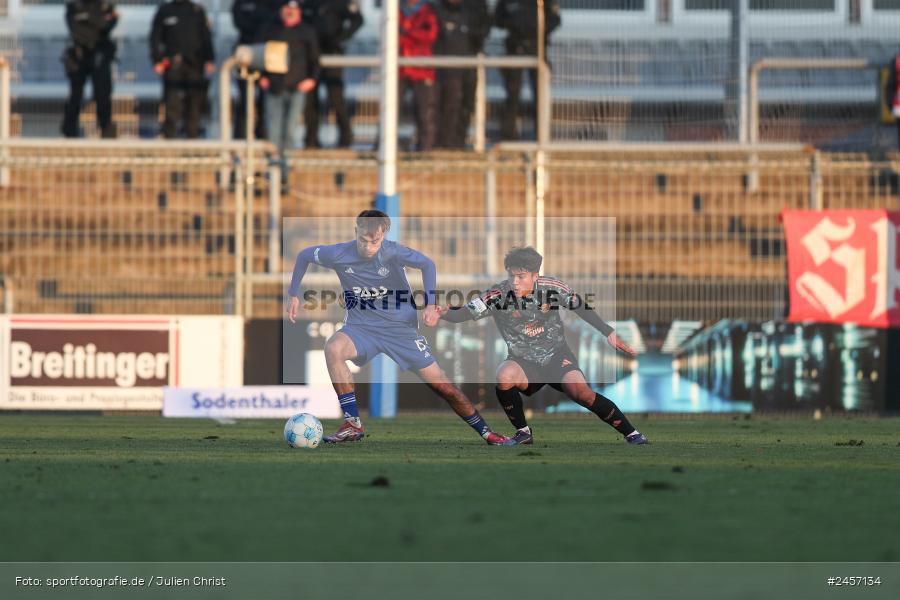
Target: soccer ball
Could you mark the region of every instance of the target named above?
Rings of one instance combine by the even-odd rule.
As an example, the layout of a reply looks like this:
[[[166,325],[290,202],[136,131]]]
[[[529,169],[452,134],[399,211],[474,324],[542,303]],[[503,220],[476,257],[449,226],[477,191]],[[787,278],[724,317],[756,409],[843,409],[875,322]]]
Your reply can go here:
[[[323,435],[323,427],[318,418],[311,414],[307,413],[300,413],[289,418],[286,423],[284,429],[284,438],[288,445],[295,448],[316,448],[321,442]]]

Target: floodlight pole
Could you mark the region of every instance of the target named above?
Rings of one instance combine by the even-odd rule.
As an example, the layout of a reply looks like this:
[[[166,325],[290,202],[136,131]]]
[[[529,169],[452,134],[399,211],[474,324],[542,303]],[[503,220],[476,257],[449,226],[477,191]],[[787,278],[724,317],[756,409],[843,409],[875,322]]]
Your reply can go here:
[[[379,169],[379,189],[375,199],[375,208],[383,211],[390,217],[392,224],[386,239],[399,241],[400,200],[397,191],[397,131],[399,109],[398,86],[399,22],[399,0],[384,0],[382,6],[381,29],[381,81],[380,132],[378,159]],[[397,365],[380,353],[372,362],[372,381],[369,411],[371,417],[395,417],[397,408]]]
[[[546,62],[545,33],[545,0],[537,0],[537,52],[538,56],[537,77],[537,96],[534,100],[535,104],[535,125],[537,141],[537,146],[535,172],[535,248],[543,257],[545,236],[544,228],[546,177],[546,156],[545,149],[549,140],[549,122],[550,118],[549,101],[549,70]],[[545,256],[543,266],[544,272],[547,273],[547,262]]]
[[[256,119],[254,98],[256,81],[261,76],[259,72],[251,72],[244,66],[241,70],[246,73],[246,101],[245,126],[246,136],[245,183],[244,187],[245,197],[245,214],[243,247],[242,251],[244,273],[253,272],[253,254],[254,226],[253,211],[255,179],[254,148],[254,124]],[[242,306],[243,314],[248,317],[252,315],[253,293],[253,286],[251,278],[244,278],[243,285],[244,300]],[[270,185],[278,185],[271,182]]]
[[[748,127],[748,112],[747,108],[749,59],[749,0],[732,0],[731,7],[731,35],[730,39],[731,79],[726,85],[726,118],[732,131],[732,139],[740,143],[745,143],[749,142]]]

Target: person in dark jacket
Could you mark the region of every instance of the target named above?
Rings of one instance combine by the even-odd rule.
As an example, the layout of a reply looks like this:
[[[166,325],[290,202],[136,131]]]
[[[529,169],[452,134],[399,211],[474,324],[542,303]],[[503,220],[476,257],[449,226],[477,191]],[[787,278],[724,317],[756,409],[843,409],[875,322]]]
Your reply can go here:
[[[115,125],[112,121],[111,97],[112,93],[111,66],[116,50],[115,42],[111,38],[111,33],[118,20],[118,15],[112,3],[105,0],[70,0],[66,5],[65,19],[71,38],[63,56],[64,69],[70,84],[70,93],[64,109],[64,115],[61,131],[67,137],[77,137],[79,133],[79,119],[83,98],[83,89],[88,77],[92,79],[93,93],[96,105],[97,124],[104,138],[116,137]]]
[[[343,55],[345,51],[345,44],[359,29],[364,23],[358,0],[305,0],[302,8],[304,21],[316,30],[322,54]],[[327,105],[334,110],[339,133],[338,147],[349,147],[352,143],[352,133],[350,117],[344,95],[344,74],[342,68],[322,68],[319,81],[327,90]],[[306,148],[319,147],[319,118],[323,111],[319,96],[319,85],[307,96],[304,117],[306,128]]]
[[[167,139],[176,137],[183,113],[186,138],[195,138],[199,136],[201,116],[206,95],[206,77],[212,74],[215,69],[210,27],[204,8],[190,0],[172,0],[159,8],[153,20],[150,37],[151,55],[155,72],[163,77],[164,87],[165,120],[163,126],[163,134]]]
[[[264,31],[277,16],[272,14],[270,3],[265,0],[234,0],[232,7],[232,21],[238,33],[237,45],[250,45],[263,42],[262,38]],[[246,81],[238,78],[238,99],[234,112],[234,138],[246,138]],[[263,95],[265,93],[257,88],[255,100],[255,136],[259,139],[266,139]]]
[[[440,29],[434,48],[435,55],[456,56],[474,56],[482,51],[485,40],[490,30],[490,18],[485,0],[437,0],[435,7]],[[471,69],[443,69],[438,72],[439,109],[442,123],[440,128],[438,145],[445,148],[464,148],[473,109],[477,72]]]
[[[277,147],[282,165],[282,178],[286,177],[285,153],[292,145],[293,135],[303,111],[304,95],[314,89],[319,72],[319,48],[316,33],[311,27],[302,22],[302,13],[299,3],[295,0],[290,0],[280,8],[280,21],[269,28],[264,37],[267,42],[278,41],[287,42],[289,57],[288,72],[284,74],[266,73],[260,80],[260,86],[267,91],[265,102],[269,140]]]
[[[900,54],[894,57],[890,66],[890,75],[886,84],[884,99],[888,109],[894,116],[898,137],[898,149],[900,149]]]
[[[532,0],[499,0],[495,10],[494,26],[509,32],[505,41],[506,53],[511,56],[537,56],[537,4]],[[520,98],[523,76],[523,69],[502,69],[506,97],[501,123],[501,134],[504,139],[518,139],[517,122],[520,106]],[[561,24],[558,0],[545,0],[544,7],[545,38],[544,36],[545,59],[551,33]],[[532,115],[536,125],[537,105],[537,71],[529,68],[528,72],[533,101]]]
[[[414,97],[414,112],[416,124],[417,150],[426,151],[433,149],[436,143],[437,120],[435,78],[434,68],[418,67],[402,67],[399,73],[399,102],[402,103],[407,91],[411,89]],[[432,56],[434,43],[438,35],[438,20],[428,0],[401,0],[399,23],[400,29],[399,46],[400,56]]]

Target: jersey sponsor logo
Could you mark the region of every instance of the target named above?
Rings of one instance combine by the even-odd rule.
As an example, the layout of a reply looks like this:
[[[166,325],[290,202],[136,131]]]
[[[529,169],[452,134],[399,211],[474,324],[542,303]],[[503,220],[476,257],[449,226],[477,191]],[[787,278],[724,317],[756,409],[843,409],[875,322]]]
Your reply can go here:
[[[524,325],[524,334],[529,337],[534,337],[546,331],[543,325],[536,321],[530,321]]]
[[[377,271],[380,276],[385,277],[391,272],[386,267],[382,266]]]
[[[388,294],[389,290],[383,286],[377,287],[353,287],[352,290],[353,294],[358,298],[366,300],[383,298]]]
[[[173,26],[177,24],[178,22],[178,17],[176,16],[172,16],[168,17],[163,20],[163,24],[167,26]]]

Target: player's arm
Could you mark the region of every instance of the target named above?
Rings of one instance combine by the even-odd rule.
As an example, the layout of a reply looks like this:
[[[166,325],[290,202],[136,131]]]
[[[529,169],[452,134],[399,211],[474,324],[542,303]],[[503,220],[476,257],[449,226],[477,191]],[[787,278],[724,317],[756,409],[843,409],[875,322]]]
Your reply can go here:
[[[461,307],[439,306],[438,310],[440,314],[440,319],[453,323],[460,323],[472,320],[475,320],[475,316],[465,307]]]
[[[473,320],[477,320],[490,316],[492,301],[485,299],[498,297],[499,293],[494,290],[490,290],[484,294],[475,298],[464,306],[460,307],[442,306],[437,307],[437,313],[441,319],[453,323],[460,323]],[[432,324],[426,321],[426,325],[433,326],[437,324],[437,318]]]
[[[428,326],[434,326],[440,317],[436,303],[436,267],[434,261],[419,251],[398,244],[396,257],[401,265],[421,270],[426,300],[426,305],[423,311],[423,321]]]
[[[327,267],[331,267],[333,256],[333,247],[329,246],[312,246],[304,249],[298,253],[295,263],[290,286],[289,286],[288,294],[291,298],[287,312],[290,322],[295,324],[300,304],[299,292],[301,282],[310,264],[315,263]]]
[[[560,281],[558,286],[551,285],[550,289],[559,293],[567,308],[592,327],[601,332],[611,345],[626,354],[633,356],[637,353],[615,334],[614,328],[602,319],[583,297],[573,291],[565,284]]]
[[[603,334],[612,346],[631,356],[635,356],[636,352],[622,340],[618,337],[613,328],[607,323],[591,308],[586,303],[582,302],[582,306],[573,310],[580,318]],[[576,294],[575,299],[579,298]]]

